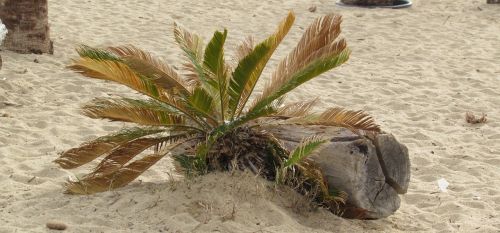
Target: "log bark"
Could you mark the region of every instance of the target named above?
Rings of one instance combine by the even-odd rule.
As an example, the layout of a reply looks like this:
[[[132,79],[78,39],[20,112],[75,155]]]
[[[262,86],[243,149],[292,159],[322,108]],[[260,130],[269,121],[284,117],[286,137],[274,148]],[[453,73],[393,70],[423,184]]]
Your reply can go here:
[[[45,53],[53,54],[53,45],[49,36],[48,9],[47,0],[0,0],[0,18],[7,28],[8,29],[8,33],[3,45],[6,49],[21,53],[34,53],[38,54]]]
[[[319,126],[283,125],[265,126],[266,131],[272,133],[279,139],[283,141],[286,148],[291,150],[297,146],[303,138],[314,136],[321,136],[328,139],[328,143],[320,148],[311,158],[321,167],[328,180],[329,185],[343,191],[347,192],[349,196],[348,203],[356,207],[368,210],[365,217],[375,219],[387,217],[395,212],[400,207],[400,199],[398,195],[406,193],[410,178],[410,165],[407,147],[401,144],[390,134],[379,134],[373,139],[359,136],[344,128]]]

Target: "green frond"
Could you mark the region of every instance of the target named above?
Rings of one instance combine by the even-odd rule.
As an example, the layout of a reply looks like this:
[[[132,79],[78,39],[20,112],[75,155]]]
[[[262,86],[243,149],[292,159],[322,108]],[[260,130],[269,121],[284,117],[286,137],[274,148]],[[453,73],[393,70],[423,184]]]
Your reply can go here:
[[[256,119],[275,115],[278,111],[279,106],[281,106],[283,102],[283,98],[278,98],[278,99],[265,106],[264,107],[254,111],[249,112],[246,114],[238,118],[230,123],[230,126],[235,127],[242,125]]]
[[[173,93],[179,92],[185,95],[189,93],[187,84],[181,78],[174,69],[149,53],[131,45],[127,46],[113,47],[109,47],[108,50],[119,56],[127,65],[140,75],[149,78],[158,86]]]
[[[117,169],[112,172],[99,175],[87,176],[77,181],[69,181],[66,185],[66,193],[71,194],[90,194],[112,190],[118,188],[123,187],[134,180],[145,171],[151,167],[168,153],[173,148],[183,143],[182,141],[169,145],[169,146],[156,153],[145,156],[143,158],[135,160]]]
[[[298,146],[291,152],[289,157],[285,162],[283,166],[285,168],[287,168],[296,165],[302,161],[303,159],[312,154],[312,152],[316,149],[322,144],[326,142],[327,141],[323,139],[318,137],[312,137],[302,141],[299,146]]]
[[[126,143],[135,139],[149,135],[157,134],[165,131],[165,129],[155,128],[140,128],[136,127],[136,128],[125,129],[117,133],[101,137],[84,144],[79,147],[68,150],[65,152],[58,158],[54,162],[56,163],[65,169],[70,169],[75,168],[90,162],[99,157]]]
[[[224,115],[228,100],[226,92],[227,92],[228,79],[227,68],[224,59],[224,46],[227,35],[227,31],[225,28],[223,32],[217,31],[214,34],[212,38],[205,48],[204,59],[204,65],[206,69],[206,84],[202,83],[207,93],[211,94],[214,99],[218,102],[218,107],[220,114],[220,122],[224,122]]]
[[[189,126],[184,115],[176,109],[173,108],[158,101],[152,100],[137,100],[124,98],[122,99],[109,99],[98,98],[83,107],[83,114],[91,118],[103,118],[118,121],[131,122],[143,125],[158,126],[171,126],[176,125],[180,127],[184,126],[187,127]]]
[[[176,171],[180,173],[184,173],[185,175],[190,176],[202,174],[206,171],[206,161],[199,156],[191,156],[185,155],[181,154],[183,155],[174,155],[172,156],[174,159],[176,163],[174,164]]]
[[[196,115],[198,115],[202,117],[207,119],[213,126],[217,126],[217,122],[214,117],[215,109],[214,110],[215,104],[215,102],[211,95],[208,94],[205,89],[201,88],[202,87],[198,87],[193,90],[193,94],[189,96],[188,101],[188,105],[190,109],[196,112]]]
[[[81,46],[76,49],[76,50],[80,57],[84,57],[96,60],[104,60],[117,61],[121,61],[121,59],[108,51],[101,49],[95,48],[85,45],[81,45]]]
[[[229,85],[228,93],[229,97],[229,103],[228,107],[230,112],[230,118],[234,118],[236,116],[238,108],[240,105],[240,101],[246,88],[250,88],[248,83],[251,78],[258,78],[256,75],[252,76],[252,73],[257,67],[264,58],[269,51],[269,47],[264,44],[259,44],[244,58],[240,61],[233,73]]]
[[[234,72],[230,84],[230,91],[232,92],[230,100],[230,113],[232,118],[241,114],[249,98],[267,63],[278,46],[286,35],[293,24],[295,18],[294,14],[290,12],[286,18],[282,21],[275,32],[265,40],[259,44],[244,58],[240,62]]]

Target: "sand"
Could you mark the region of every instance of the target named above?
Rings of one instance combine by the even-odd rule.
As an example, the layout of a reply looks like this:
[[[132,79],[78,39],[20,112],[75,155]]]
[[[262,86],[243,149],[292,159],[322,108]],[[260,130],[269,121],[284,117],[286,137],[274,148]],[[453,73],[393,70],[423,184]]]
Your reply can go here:
[[[498,16],[500,5],[486,5],[485,1],[417,0],[412,8],[399,10],[347,8],[336,7],[334,0],[291,1],[234,1],[90,0],[86,1],[52,0],[49,4],[50,21],[55,50],[55,55],[23,55],[1,50],[4,63],[0,76],[0,232],[47,232],[45,224],[50,221],[64,222],[68,227],[67,232],[404,232],[500,232],[500,20]],[[319,77],[290,94],[289,101],[321,97],[320,109],[329,106],[340,106],[352,109],[362,109],[372,114],[385,131],[392,133],[409,148],[412,165],[412,179],[408,193],[403,196],[400,210],[388,218],[374,221],[344,220],[323,210],[308,210],[301,198],[288,190],[270,188],[268,184],[247,174],[217,174],[186,182],[169,181],[170,164],[167,160],[161,162],[130,185],[117,191],[88,196],[72,196],[63,194],[62,184],[70,176],[86,173],[88,167],[72,171],[61,170],[52,162],[61,152],[85,141],[121,128],[124,124],[89,119],[79,115],[78,107],[95,97],[133,95],[127,88],[82,77],[64,68],[75,55],[74,47],[82,43],[97,46],[133,44],[150,51],[175,65],[180,65],[180,50],[174,45],[172,25],[175,21],[208,39],[215,29],[228,28],[227,52],[233,52],[236,44],[250,34],[260,40],[271,31],[289,9],[297,14],[296,24],[273,58],[270,67],[291,50],[309,23],[320,15],[335,12],[344,15],[343,34],[353,52],[350,60],[340,68]],[[488,123],[470,126],[464,119],[466,111],[488,114]],[[440,192],[436,181],[443,178],[450,183],[447,192]],[[314,4],[317,8],[316,13],[307,11]],[[273,69],[266,69],[264,76],[268,76]]]

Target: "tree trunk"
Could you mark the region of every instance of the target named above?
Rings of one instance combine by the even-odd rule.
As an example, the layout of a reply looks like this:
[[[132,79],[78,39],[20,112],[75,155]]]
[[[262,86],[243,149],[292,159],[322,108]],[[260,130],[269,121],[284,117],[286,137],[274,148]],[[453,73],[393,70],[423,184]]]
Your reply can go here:
[[[45,53],[53,53],[53,46],[49,36],[48,11],[47,0],[0,0],[0,18],[7,28],[8,32],[7,36],[4,42],[4,46],[6,49],[21,53],[34,53],[38,54]]]
[[[321,126],[313,126],[291,125],[285,125],[265,126],[265,130],[273,134],[279,139],[283,141],[286,148],[291,150],[297,146],[303,138],[314,136],[321,136],[326,138],[330,141],[311,157],[322,169],[328,181],[329,185],[343,191],[347,192],[349,196],[348,203],[356,207],[367,210],[365,217],[374,219],[387,217],[395,212],[400,207],[400,199],[398,194],[403,194],[407,192],[410,176],[410,165],[407,147],[397,142],[393,136],[388,134],[379,134],[372,140],[359,136],[344,128]]]

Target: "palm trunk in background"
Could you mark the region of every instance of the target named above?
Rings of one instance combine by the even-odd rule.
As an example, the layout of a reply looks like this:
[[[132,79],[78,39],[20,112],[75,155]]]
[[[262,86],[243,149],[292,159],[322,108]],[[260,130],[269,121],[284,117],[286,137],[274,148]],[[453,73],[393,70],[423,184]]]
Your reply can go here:
[[[48,9],[47,0],[0,0],[0,18],[7,28],[8,29],[8,33],[3,45],[6,49],[21,53],[34,53],[38,54],[45,53],[53,54],[53,46],[49,36]]]

